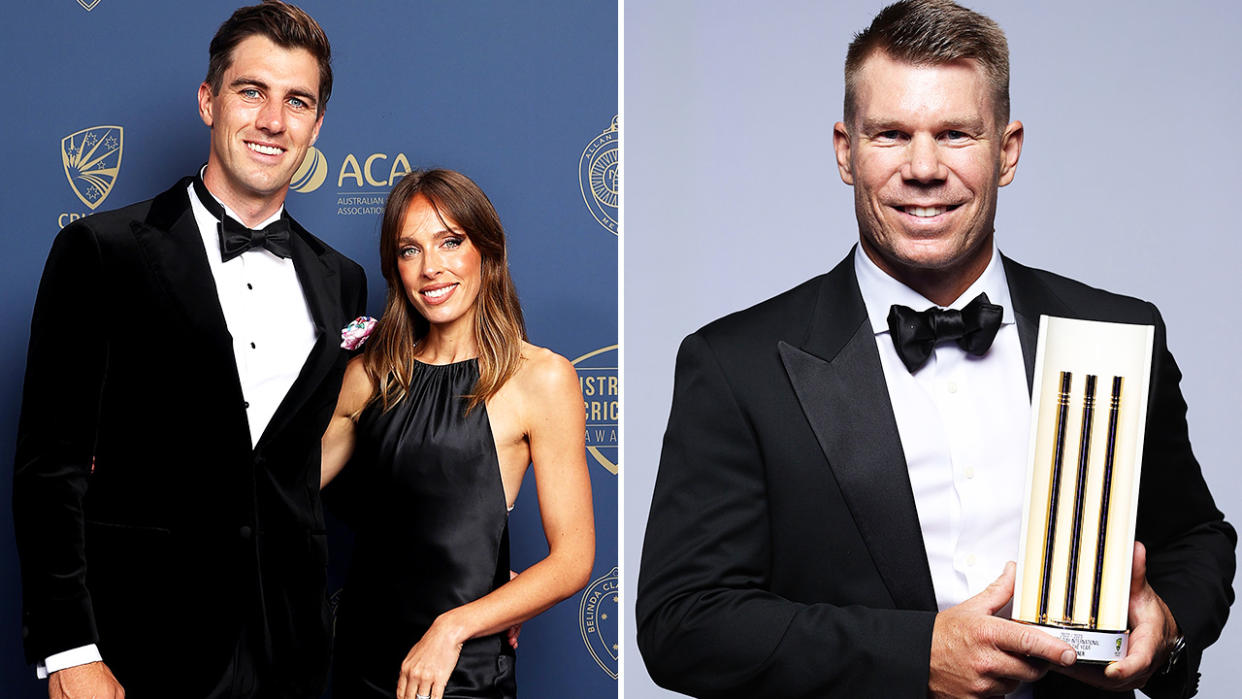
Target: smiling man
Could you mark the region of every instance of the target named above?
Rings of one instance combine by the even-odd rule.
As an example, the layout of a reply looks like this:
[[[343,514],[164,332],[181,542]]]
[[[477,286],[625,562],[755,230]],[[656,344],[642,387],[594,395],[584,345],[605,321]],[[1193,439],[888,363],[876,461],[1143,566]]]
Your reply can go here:
[[[685,339],[677,360],[674,396],[644,546],[636,607],[639,645],[653,680],[672,689],[702,697],[994,697],[1092,697],[1139,688],[1156,697],[1186,697],[1196,690],[1198,656],[1221,632],[1231,600],[1236,534],[1215,506],[1189,446],[1178,368],[1166,347],[1164,323],[1153,306],[1024,266],[1000,255],[993,237],[998,188],[1012,182],[1023,146],[1023,125],[1009,119],[1007,43],[995,22],[946,0],[906,0],[887,7],[853,41],[846,56],[844,120],[834,126],[833,143],[840,176],[853,189],[860,244],[834,269],[762,304],[716,321]],[[1020,532],[1036,336],[1040,314],[1155,325],[1156,336],[1129,618],[1132,633],[1127,657],[1105,668],[1077,666],[1071,646],[1008,618]]]
[[[366,308],[363,270],[302,229],[283,208],[290,181],[318,134],[332,87],[329,43],[322,29],[305,11],[275,0],[235,11],[211,41],[208,73],[198,92],[199,112],[211,135],[206,167],[149,201],[83,218],[60,232],[49,255],[32,320],[14,483],[14,513],[24,592],[23,633],[27,657],[49,681],[49,697],[307,698],[321,696],[330,648],[325,587],[326,546],[319,494],[320,440],[336,400],[347,355],[339,346],[339,330]]]

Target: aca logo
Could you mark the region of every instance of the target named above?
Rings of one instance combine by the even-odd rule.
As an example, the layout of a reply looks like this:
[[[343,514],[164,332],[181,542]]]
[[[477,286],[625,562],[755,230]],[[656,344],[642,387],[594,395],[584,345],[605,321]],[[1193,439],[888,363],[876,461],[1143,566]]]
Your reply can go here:
[[[377,152],[360,156],[349,152],[342,163],[337,176],[337,215],[378,215],[382,214],[389,190],[397,181],[411,170],[407,156],[400,152],[391,157],[387,153]]]
[[[77,0],[78,4],[88,12],[92,10],[99,4],[100,0]]]
[[[619,389],[618,382],[618,345],[614,344],[593,351],[572,360],[579,376],[586,414],[586,442],[587,450],[597,463],[614,475],[619,472],[618,445]]]
[[[313,192],[321,186],[327,178],[328,166],[327,160],[323,153],[311,145],[308,150],[303,161],[293,175],[290,188],[301,193]]]
[[[580,605],[580,629],[584,642],[601,669],[614,679],[618,678],[618,654],[617,630],[619,610],[618,569],[615,565],[609,573],[593,581],[583,593]]]
[[[64,171],[71,188],[81,201],[92,210],[97,209],[111,192],[119,172],[123,151],[123,128],[114,125],[92,127],[78,131],[62,139],[61,152]]]
[[[584,150],[580,158],[579,169],[580,187],[584,201],[599,224],[616,235],[618,231],[619,165],[618,141],[619,137],[618,119],[614,116],[610,127],[593,139]]]

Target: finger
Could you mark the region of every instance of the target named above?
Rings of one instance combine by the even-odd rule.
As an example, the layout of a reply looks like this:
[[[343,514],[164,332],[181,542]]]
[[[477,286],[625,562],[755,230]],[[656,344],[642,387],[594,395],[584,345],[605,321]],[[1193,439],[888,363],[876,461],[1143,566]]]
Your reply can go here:
[[[406,690],[409,684],[406,675],[406,671],[403,667],[398,679],[396,695],[397,699],[406,699]]]
[[[1129,614],[1132,627],[1126,656],[1120,660],[1109,664],[1104,671],[1105,676],[1112,680],[1124,681],[1131,679],[1150,668],[1160,650],[1163,639],[1162,617],[1152,606],[1153,596],[1148,594],[1148,584],[1146,578],[1146,548],[1141,542],[1135,541],[1130,589]]]
[[[418,677],[420,678],[411,678],[410,686],[413,688],[413,694],[408,696],[407,699],[426,699],[432,696],[432,682],[430,679]]]
[[[1141,594],[1146,584],[1146,558],[1145,545],[1135,540],[1130,591],[1131,600]]]
[[[1012,681],[1015,686],[1019,682],[1035,682],[1041,679],[1048,672],[1049,664],[1039,659],[1023,658],[1005,654],[1001,654],[993,661],[988,674],[996,678],[997,682],[1005,682]],[[1010,694],[1015,688],[1003,687],[999,694]]]
[[[964,606],[980,608],[985,614],[992,615],[1007,604],[1012,597],[1016,572],[1016,564],[1011,561],[1006,563],[1001,575],[978,594],[964,602]]]
[[[1104,675],[1111,680],[1122,681],[1129,681],[1143,672],[1151,669],[1159,649],[1159,644],[1153,626],[1149,624],[1136,627],[1132,633],[1126,656],[1120,660],[1109,664],[1104,670]]]
[[[1000,649],[1016,655],[1045,660],[1063,667],[1073,665],[1077,658],[1077,652],[1065,642],[1031,626],[1014,622],[999,620],[993,642]]]

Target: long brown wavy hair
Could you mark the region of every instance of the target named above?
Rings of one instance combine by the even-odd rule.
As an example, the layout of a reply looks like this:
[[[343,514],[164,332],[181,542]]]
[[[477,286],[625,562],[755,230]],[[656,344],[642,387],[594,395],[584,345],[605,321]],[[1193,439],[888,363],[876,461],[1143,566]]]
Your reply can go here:
[[[380,247],[381,270],[387,284],[387,297],[384,311],[374,333],[365,346],[363,363],[376,389],[367,404],[379,399],[385,412],[405,398],[409,389],[416,347],[429,331],[429,324],[409,300],[398,271],[398,243],[405,214],[411,202],[420,195],[427,199],[442,222],[449,218],[460,227],[481,255],[481,285],[475,304],[473,333],[478,352],[479,378],[468,398],[466,414],[491,397],[516,373],[520,365],[522,341],[526,339],[524,320],[515,287],[509,274],[504,230],[492,203],[478,185],[463,174],[445,168],[410,172],[397,183],[389,195],[382,220]]]

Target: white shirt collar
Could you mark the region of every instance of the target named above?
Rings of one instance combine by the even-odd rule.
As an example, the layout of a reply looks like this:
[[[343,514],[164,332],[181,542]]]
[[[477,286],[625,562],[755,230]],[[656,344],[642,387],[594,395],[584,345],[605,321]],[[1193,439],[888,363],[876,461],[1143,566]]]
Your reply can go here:
[[[241,223],[242,219],[226,204],[207,188],[203,187],[208,191],[209,195],[219,203],[226,214]],[[258,225],[253,227],[256,230],[263,228],[279,219],[283,213],[283,201],[281,205],[273,215],[261,221]],[[191,185],[190,195],[191,201],[201,205]],[[206,164],[200,170],[199,177],[203,178],[205,172]],[[205,206],[203,209],[206,212]]]
[[[854,252],[854,265],[859,286],[874,333],[878,335],[889,332],[887,319],[891,305],[898,304],[920,311],[937,305],[906,285],[890,276],[875,264],[858,245]],[[1014,323],[1015,317],[1002,261],[997,247],[993,244],[992,256],[983,273],[956,299],[946,307],[959,310],[981,293],[986,293],[991,303],[1004,308],[1002,325]]]

